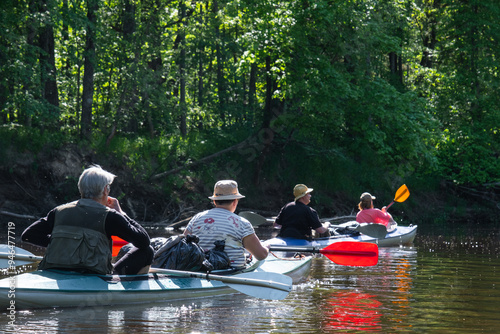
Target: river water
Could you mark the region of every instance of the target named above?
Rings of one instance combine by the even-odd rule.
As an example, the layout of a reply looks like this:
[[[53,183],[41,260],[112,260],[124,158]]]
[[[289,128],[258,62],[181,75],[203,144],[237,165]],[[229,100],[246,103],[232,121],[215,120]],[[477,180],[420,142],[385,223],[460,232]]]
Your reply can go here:
[[[262,300],[238,294],[157,304],[71,309],[56,309],[19,311],[16,316],[16,333],[264,333],[350,333],[370,332],[393,333],[417,332],[424,333],[497,333],[500,329],[500,240],[498,229],[475,230],[472,234],[454,230],[444,236],[437,232],[420,228],[412,247],[381,248],[378,266],[365,268],[338,266],[322,256],[314,259],[310,274],[304,282],[294,286],[293,290],[286,299],[279,301]],[[0,329],[6,329],[8,320],[5,313],[0,313]],[[267,235],[269,231],[257,229],[259,236]]]

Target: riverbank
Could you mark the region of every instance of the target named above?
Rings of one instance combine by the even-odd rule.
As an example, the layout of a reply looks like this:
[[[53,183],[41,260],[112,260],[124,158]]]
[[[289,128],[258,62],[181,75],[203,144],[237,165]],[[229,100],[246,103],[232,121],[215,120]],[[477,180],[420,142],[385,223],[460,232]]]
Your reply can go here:
[[[211,204],[207,197],[211,194],[212,186],[192,176],[180,173],[165,179],[149,179],[128,168],[126,162],[108,155],[107,157],[71,144],[57,150],[43,150],[35,155],[31,153],[8,152],[4,163],[0,165],[0,221],[20,220],[34,221],[56,206],[79,198],[77,186],[78,178],[84,166],[96,163],[118,176],[112,186],[111,195],[119,199],[125,211],[137,220],[148,225],[168,226],[189,220],[195,213],[210,208]],[[411,196],[403,203],[395,203],[389,210],[401,224],[420,223],[437,226],[444,225],[449,221],[459,222],[464,225],[481,223],[489,225],[498,223],[496,218],[500,210],[498,186],[479,190],[455,185],[437,180],[412,179],[405,181],[410,189]],[[276,215],[282,205],[292,199],[290,186],[278,182],[265,180],[256,185],[251,180],[238,179],[241,192],[248,196],[239,203],[238,210],[252,210],[267,216]],[[331,217],[352,215],[357,212],[357,199],[351,192],[326,189],[320,184],[308,184],[315,189],[311,205],[317,210],[321,217]],[[377,196],[376,206],[387,205],[394,197],[395,188],[393,192],[383,191],[374,192]]]

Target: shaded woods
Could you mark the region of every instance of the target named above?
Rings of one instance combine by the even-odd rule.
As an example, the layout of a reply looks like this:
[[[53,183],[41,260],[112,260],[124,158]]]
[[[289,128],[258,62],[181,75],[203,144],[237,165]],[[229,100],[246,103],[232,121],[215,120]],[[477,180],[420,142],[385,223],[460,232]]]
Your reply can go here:
[[[52,206],[77,197],[76,180],[83,167],[95,162],[119,175],[114,190],[139,221],[160,222],[182,220],[199,209],[210,205],[207,198],[217,178],[236,178],[247,197],[240,206],[271,214],[291,198],[292,187],[299,182],[314,188],[313,204],[323,216],[345,215],[355,212],[360,192],[369,191],[377,194],[379,207],[391,201],[398,186],[406,182],[413,196],[403,205],[393,205],[394,215],[410,221],[462,219],[479,216],[492,220],[497,215],[500,184],[499,147],[500,104],[497,59],[500,52],[499,3],[494,0],[472,1],[262,1],[90,0],[3,0],[0,5],[0,105],[1,209],[12,213],[41,215]]]

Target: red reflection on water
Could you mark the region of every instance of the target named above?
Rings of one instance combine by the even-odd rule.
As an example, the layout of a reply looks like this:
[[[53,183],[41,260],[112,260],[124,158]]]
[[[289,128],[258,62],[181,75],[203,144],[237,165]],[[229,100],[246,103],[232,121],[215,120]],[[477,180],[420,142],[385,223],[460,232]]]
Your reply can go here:
[[[376,296],[364,293],[338,291],[331,294],[323,307],[326,318],[324,326],[324,330],[352,330],[375,331],[380,331],[382,328],[380,324],[380,318],[383,314],[379,311],[382,303],[376,300]]]
[[[399,324],[405,324],[404,319],[408,316],[412,282],[411,274],[412,264],[408,258],[395,258],[387,256],[385,260],[381,262],[377,268],[377,275],[362,275],[357,277],[356,284],[360,288],[377,288],[377,295],[364,292],[349,290],[338,290],[327,295],[321,307],[324,319],[323,326],[325,331],[345,330],[352,331],[382,331],[381,317],[394,323],[395,330],[399,331]],[[393,306],[383,305],[390,302]]]

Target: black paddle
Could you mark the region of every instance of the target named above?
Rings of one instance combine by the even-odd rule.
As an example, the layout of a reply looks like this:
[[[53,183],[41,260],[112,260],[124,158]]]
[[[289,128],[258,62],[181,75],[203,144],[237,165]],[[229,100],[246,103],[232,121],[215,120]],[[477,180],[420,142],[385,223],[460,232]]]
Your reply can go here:
[[[363,234],[374,238],[381,239],[385,238],[387,231],[386,227],[384,225],[372,223],[359,223],[355,222],[349,222],[353,225],[330,225],[330,227],[337,228],[343,228],[355,232],[359,232]]]

